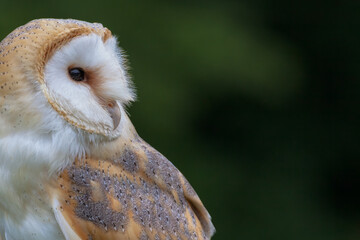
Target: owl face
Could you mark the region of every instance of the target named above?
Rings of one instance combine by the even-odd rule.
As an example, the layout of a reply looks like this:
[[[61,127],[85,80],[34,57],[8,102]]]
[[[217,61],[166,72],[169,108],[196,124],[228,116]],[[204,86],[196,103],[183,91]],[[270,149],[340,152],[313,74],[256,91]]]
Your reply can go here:
[[[113,139],[121,136],[123,121],[127,120],[124,106],[134,99],[134,93],[129,82],[124,65],[124,60],[115,38],[108,29],[104,28],[101,24],[95,24],[74,20],[40,19],[31,22],[17,29],[0,43],[0,52],[2,59],[0,66],[0,94],[5,100],[1,100],[2,112],[0,119],[7,127],[11,124],[17,129],[43,126],[42,132],[64,127],[63,123],[56,120],[56,115],[79,132],[89,134],[95,138],[97,134],[104,139]],[[4,127],[0,132],[1,136],[7,131]],[[58,126],[54,126],[58,122]]]
[[[74,126],[90,133],[100,134],[104,136],[116,137],[121,134],[120,128],[118,128],[121,118],[125,113],[123,107],[128,102],[133,100],[133,93],[129,87],[125,71],[122,65],[122,59],[120,51],[117,47],[115,38],[110,38],[105,41],[98,35],[93,33],[88,35],[76,37],[56,51],[44,66],[44,88],[48,95],[49,102],[56,111],[67,121]]]

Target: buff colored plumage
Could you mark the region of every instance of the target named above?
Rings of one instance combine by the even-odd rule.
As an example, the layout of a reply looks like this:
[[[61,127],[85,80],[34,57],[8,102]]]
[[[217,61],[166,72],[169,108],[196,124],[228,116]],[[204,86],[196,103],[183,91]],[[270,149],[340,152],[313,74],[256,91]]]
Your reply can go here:
[[[0,43],[0,239],[198,239],[210,239],[214,231],[209,214],[187,180],[168,160],[139,137],[126,114],[124,106],[135,98],[124,64],[124,60],[110,31],[101,25],[74,20],[40,19],[31,22],[15,30]],[[85,73],[83,79],[74,78],[71,74],[72,69]]]

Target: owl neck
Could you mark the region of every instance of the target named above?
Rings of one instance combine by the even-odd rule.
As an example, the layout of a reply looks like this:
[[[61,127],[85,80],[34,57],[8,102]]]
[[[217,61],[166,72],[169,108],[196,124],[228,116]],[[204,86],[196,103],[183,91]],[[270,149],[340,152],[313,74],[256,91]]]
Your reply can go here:
[[[37,128],[32,131],[14,133],[0,138],[0,183],[0,212],[13,212],[19,215],[19,219],[21,219],[20,208],[24,211],[31,206],[31,199],[37,199],[44,194],[42,198],[46,203],[46,184],[55,179],[62,170],[73,163],[75,159],[83,158],[86,156],[102,158],[108,158],[114,153],[137,137],[137,133],[131,123],[128,119],[124,119],[126,123],[123,128],[123,133],[119,138],[106,141],[100,139],[90,141],[87,134],[76,129],[71,126],[63,127],[61,132],[41,133]]]

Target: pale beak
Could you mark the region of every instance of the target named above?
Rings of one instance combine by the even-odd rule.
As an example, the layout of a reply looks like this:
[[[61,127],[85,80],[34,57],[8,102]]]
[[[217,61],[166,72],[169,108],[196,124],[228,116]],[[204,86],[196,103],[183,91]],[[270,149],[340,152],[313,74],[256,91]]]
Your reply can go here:
[[[120,122],[121,116],[120,108],[119,107],[116,101],[110,101],[112,102],[108,102],[106,106],[106,110],[109,112],[111,119],[112,117],[113,123],[113,129],[115,130],[118,126]]]

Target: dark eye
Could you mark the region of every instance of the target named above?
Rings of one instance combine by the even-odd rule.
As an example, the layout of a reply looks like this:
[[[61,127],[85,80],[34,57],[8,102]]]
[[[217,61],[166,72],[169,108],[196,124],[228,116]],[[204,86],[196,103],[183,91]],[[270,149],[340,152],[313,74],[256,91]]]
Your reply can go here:
[[[69,74],[71,78],[75,81],[84,81],[85,79],[85,74],[83,69],[81,68],[73,68],[69,69]]]

